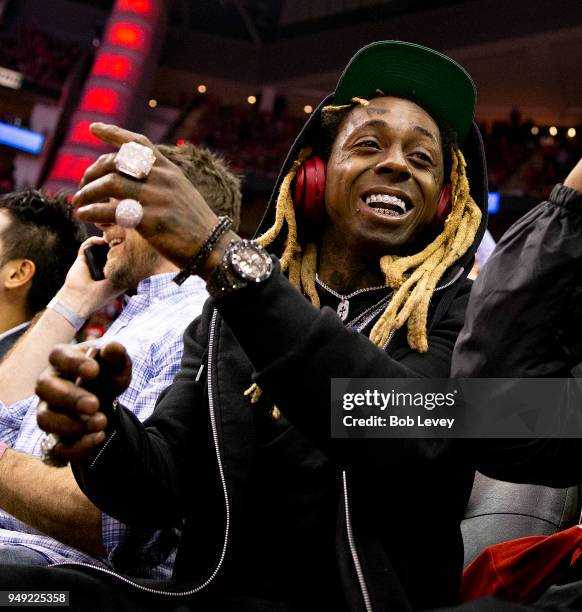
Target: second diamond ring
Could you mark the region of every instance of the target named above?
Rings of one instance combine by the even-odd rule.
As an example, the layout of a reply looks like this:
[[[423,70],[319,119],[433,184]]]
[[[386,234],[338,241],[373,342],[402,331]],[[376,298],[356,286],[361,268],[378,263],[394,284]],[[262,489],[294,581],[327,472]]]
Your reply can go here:
[[[143,215],[143,208],[139,201],[130,198],[119,201],[115,210],[115,218],[117,225],[125,228],[132,229],[138,226],[142,219]]]

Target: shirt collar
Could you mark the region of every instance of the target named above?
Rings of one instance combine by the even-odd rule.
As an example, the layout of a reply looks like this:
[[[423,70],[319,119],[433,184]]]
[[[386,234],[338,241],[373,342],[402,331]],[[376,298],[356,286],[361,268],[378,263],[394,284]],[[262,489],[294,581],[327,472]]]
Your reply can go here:
[[[18,325],[0,334],[0,341],[7,337],[8,336],[22,329],[27,326],[32,322],[29,320]]]

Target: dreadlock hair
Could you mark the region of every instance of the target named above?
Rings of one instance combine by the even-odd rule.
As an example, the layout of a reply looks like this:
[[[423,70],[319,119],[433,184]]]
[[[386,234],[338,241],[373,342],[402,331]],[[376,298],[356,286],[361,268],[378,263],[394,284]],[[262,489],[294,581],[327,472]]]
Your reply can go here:
[[[380,259],[380,267],[385,277],[386,285],[392,288],[394,292],[385,310],[371,330],[370,340],[379,347],[384,347],[393,333],[406,324],[408,329],[407,339],[410,347],[422,353],[428,350],[427,328],[428,312],[433,291],[446,270],[465,253],[473,241],[481,221],[481,212],[470,194],[464,156],[456,144],[451,144],[453,134],[448,130],[440,128],[445,159],[450,159],[450,165],[444,169],[450,177],[452,209],[445,222],[442,232],[420,252],[409,256],[387,254]],[[297,233],[297,225],[290,187],[300,165],[312,153],[309,147],[302,150],[281,184],[276,204],[276,215],[274,225],[257,239],[262,246],[268,246],[278,237],[286,223],[287,235],[281,260],[281,269],[288,274],[290,282],[299,290],[308,296],[313,305],[319,308],[320,304],[315,285],[315,276],[317,268],[317,245],[310,243],[302,245]],[[322,144],[327,157],[338,127],[350,111],[357,105],[366,105],[368,101],[355,97],[350,105],[324,107],[322,114],[322,126],[329,138]]]
[[[62,285],[69,270],[76,258],[79,247],[86,236],[82,226],[74,221],[71,214],[72,209],[64,196],[50,196],[34,189],[5,194],[0,199],[0,209],[6,212],[10,219],[10,225],[5,228],[1,237],[3,249],[0,265],[15,259],[28,259],[34,262],[36,270],[27,297],[27,310],[32,315],[42,310]]]

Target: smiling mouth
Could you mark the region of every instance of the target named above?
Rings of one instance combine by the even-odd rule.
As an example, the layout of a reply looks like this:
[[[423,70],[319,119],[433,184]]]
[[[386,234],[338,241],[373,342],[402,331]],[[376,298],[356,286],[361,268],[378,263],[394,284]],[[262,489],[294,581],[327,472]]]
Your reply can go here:
[[[393,195],[377,193],[379,194],[371,194],[365,197],[364,203],[377,213],[385,216],[396,217],[400,217],[406,214],[412,207],[408,205],[405,201]]]
[[[116,238],[108,242],[110,248],[117,246],[123,242],[123,239],[119,238]]]

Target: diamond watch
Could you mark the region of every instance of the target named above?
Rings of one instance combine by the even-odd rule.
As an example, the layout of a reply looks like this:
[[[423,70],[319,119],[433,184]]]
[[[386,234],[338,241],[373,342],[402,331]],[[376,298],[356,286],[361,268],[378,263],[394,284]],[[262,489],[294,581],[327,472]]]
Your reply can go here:
[[[229,244],[219,265],[213,270],[207,283],[207,289],[209,293],[215,300],[219,300],[232,293],[250,285],[254,285],[262,282],[269,278],[273,269],[273,262],[266,250],[254,241],[246,239],[233,241]]]

